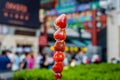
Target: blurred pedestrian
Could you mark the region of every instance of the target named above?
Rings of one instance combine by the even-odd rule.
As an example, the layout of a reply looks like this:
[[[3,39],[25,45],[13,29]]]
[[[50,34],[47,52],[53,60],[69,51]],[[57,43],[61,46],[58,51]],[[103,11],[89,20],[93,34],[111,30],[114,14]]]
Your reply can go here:
[[[53,64],[54,64],[54,60],[53,60],[52,56],[48,56],[48,69],[51,69]]]
[[[25,53],[21,52],[23,53],[19,53],[20,63],[24,61],[22,60],[24,60],[26,56],[25,57]]]
[[[40,67],[43,68],[48,68],[49,64],[48,60],[48,56],[44,53],[42,52],[40,53],[42,57],[40,61]]]
[[[11,62],[9,58],[8,57],[7,51],[5,49],[3,52],[2,50],[2,55],[0,57],[0,72],[6,71],[10,71],[11,67]]]
[[[90,64],[91,61],[90,60],[86,54],[84,54],[83,57],[82,61],[84,65],[85,64]]]
[[[42,58],[42,55],[39,53],[36,57],[35,61],[36,67],[36,68],[40,68],[41,67],[40,64],[42,62],[40,62]]]
[[[70,63],[70,66],[73,67],[75,66],[77,61],[76,60],[75,58],[76,54],[72,55]]]
[[[111,63],[116,64],[120,61],[116,58],[114,56],[111,60]]]
[[[65,53],[65,58],[63,62],[64,64],[64,66],[68,66],[69,65],[69,61],[67,55],[67,53]]]
[[[78,53],[75,57],[76,61],[77,66],[78,65],[84,63],[82,62],[83,60],[83,51],[80,49]]]
[[[27,57],[27,53],[25,54],[26,53],[22,53],[20,56],[20,70],[28,68],[27,67],[27,60],[26,55]]]
[[[100,63],[101,61],[101,60],[98,54],[93,54],[91,61],[93,63]]]
[[[33,69],[34,67],[34,57],[32,52],[31,52],[29,53],[28,53],[26,57],[27,63],[27,69]]]
[[[12,63],[11,71],[12,69],[12,71],[16,71],[19,70],[20,62],[18,54],[15,53],[9,50],[7,52],[10,54],[8,56]]]

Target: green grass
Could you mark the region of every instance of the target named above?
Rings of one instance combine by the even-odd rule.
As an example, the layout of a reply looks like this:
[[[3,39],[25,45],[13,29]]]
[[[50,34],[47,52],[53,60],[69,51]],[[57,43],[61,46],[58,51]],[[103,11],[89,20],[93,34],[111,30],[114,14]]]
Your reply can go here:
[[[61,80],[120,80],[120,64],[109,64],[104,63],[100,64],[86,65],[80,65],[75,67],[71,67],[68,69],[63,71],[62,75],[63,73],[63,75]],[[52,71],[51,70],[43,69],[36,69],[32,70],[26,70],[18,72],[15,73],[14,76],[13,80],[55,80],[54,77],[54,75]]]

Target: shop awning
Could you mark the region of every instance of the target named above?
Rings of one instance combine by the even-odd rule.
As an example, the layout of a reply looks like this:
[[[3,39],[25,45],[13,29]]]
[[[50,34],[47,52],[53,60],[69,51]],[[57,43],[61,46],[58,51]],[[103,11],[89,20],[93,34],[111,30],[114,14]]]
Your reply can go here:
[[[76,45],[71,43],[66,43],[66,46],[69,47],[76,47]],[[48,42],[48,45],[53,46],[55,43],[56,42]]]
[[[78,40],[73,39],[72,38],[71,43],[66,43],[66,46],[71,47],[87,47],[85,46],[87,45],[82,42]],[[48,42],[48,45],[53,46],[55,42]]]
[[[66,46],[69,47],[76,47],[74,44],[70,43],[66,43]]]
[[[90,40],[84,40],[83,42],[87,45],[88,45],[92,44]]]
[[[73,39],[70,41],[78,47],[85,47],[86,45],[80,41],[78,40]]]

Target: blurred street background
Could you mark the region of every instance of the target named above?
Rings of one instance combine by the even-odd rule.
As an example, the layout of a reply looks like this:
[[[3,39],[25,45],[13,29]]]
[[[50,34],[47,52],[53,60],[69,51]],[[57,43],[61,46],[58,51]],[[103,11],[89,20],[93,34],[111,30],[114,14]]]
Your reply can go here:
[[[63,63],[64,65],[64,69],[68,69],[69,71],[69,67],[79,66],[84,64],[87,65],[105,63],[112,63],[117,65],[117,62],[119,65],[120,59],[120,0],[0,0],[0,79],[5,78],[4,79],[13,77],[14,71],[20,71],[26,69],[30,70],[36,68],[45,68],[51,70],[52,66],[54,63],[53,56],[55,52],[54,49],[54,45],[55,41],[53,37],[53,35],[56,30],[54,23],[55,19],[61,14],[66,14],[67,16],[67,30],[66,28],[67,34],[66,45],[64,53],[65,55],[65,59]],[[36,80],[50,80],[48,79],[40,78]],[[20,80],[23,78],[15,78],[15,80]],[[117,77],[117,78],[113,80],[119,80],[120,78],[120,77]],[[63,80],[71,80],[67,78]],[[106,80],[102,78],[101,78],[100,80]],[[7,75],[8,76],[3,76],[3,75]],[[117,71],[120,71],[120,67],[119,70]],[[26,78],[29,80],[31,79]],[[75,79],[70,79],[73,80]],[[110,79],[105,79],[108,80]]]

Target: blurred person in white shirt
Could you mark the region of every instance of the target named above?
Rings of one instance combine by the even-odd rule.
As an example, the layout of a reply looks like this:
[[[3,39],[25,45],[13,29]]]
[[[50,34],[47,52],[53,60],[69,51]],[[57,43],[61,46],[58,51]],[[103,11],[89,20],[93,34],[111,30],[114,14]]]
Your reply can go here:
[[[76,63],[76,65],[82,64],[83,62],[83,54],[84,54],[82,50],[79,50],[78,55],[77,53],[75,57]]]
[[[15,71],[19,70],[20,62],[18,55],[9,50],[7,52],[10,54],[8,56],[12,64],[11,70],[14,71]]]
[[[93,63],[100,63],[101,61],[101,60],[98,54],[93,54],[91,61]]]
[[[82,60],[83,64],[90,64],[90,59],[86,56],[88,55],[84,55]]]
[[[36,57],[35,61],[36,67],[36,68],[40,68],[40,62],[42,58],[43,58],[41,54],[39,53]]]

